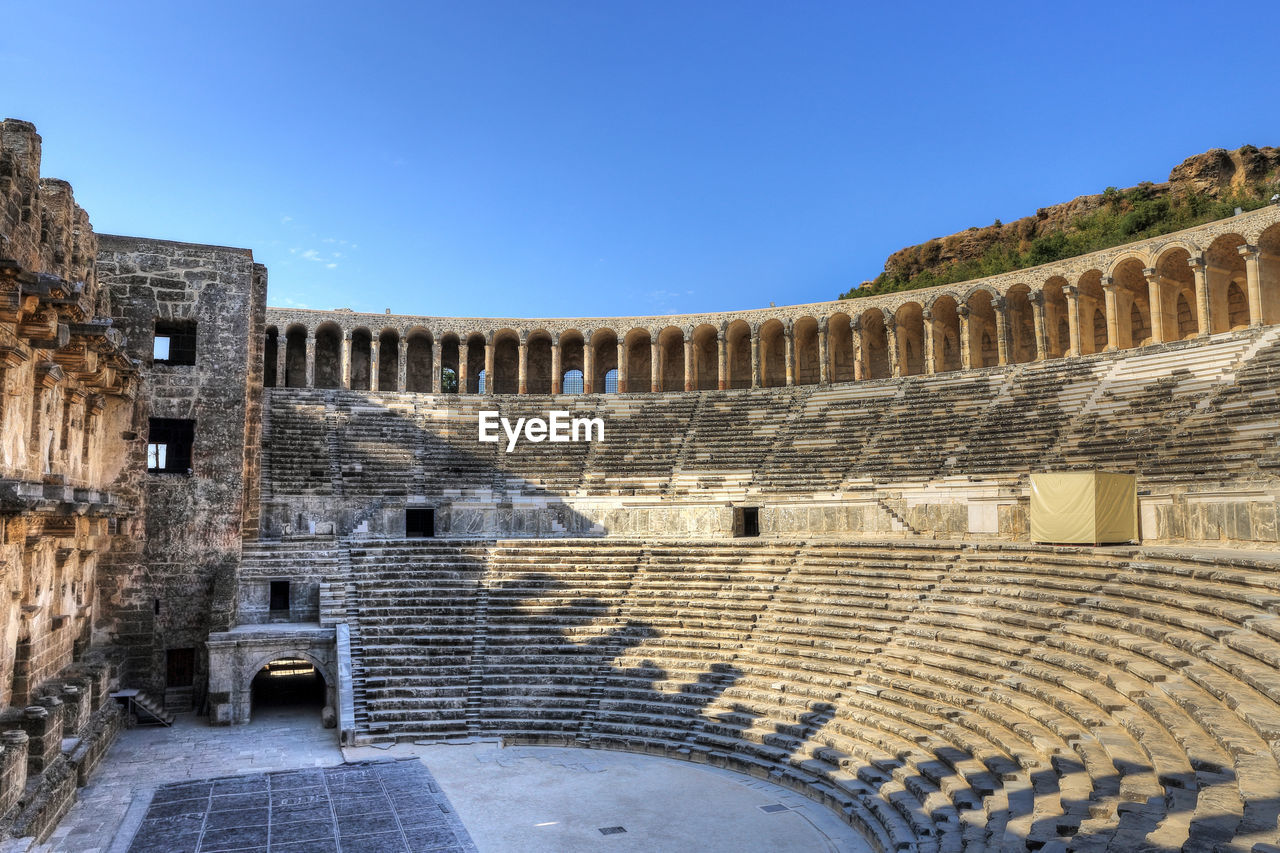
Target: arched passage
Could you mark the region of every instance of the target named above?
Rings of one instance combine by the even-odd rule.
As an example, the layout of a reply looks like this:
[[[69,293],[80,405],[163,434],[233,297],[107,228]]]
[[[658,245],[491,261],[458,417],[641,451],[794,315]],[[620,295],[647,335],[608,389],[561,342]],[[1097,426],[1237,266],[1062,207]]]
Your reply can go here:
[[[277,373],[278,369],[278,354],[280,343],[278,330],[276,326],[269,326],[266,331],[266,338],[264,348],[264,364],[263,381],[264,387],[276,387],[278,383]]]
[[[593,352],[593,393],[617,393],[617,359],[618,341],[616,332],[610,328],[596,329],[591,335],[590,346]],[[614,380],[609,383],[608,378],[612,371]]]
[[[959,319],[956,300],[951,296],[945,294],[936,298],[930,308],[933,340],[934,370],[938,372],[957,370],[962,367]]]
[[[1081,276],[1078,285],[1077,305],[1081,344],[1081,354],[1091,354],[1104,351],[1109,346],[1108,325],[1106,315],[1105,293],[1102,287],[1102,273],[1098,270],[1090,270]]]
[[[966,302],[969,310],[968,328],[971,365],[975,368],[993,367],[999,365],[999,348],[995,310],[992,293],[983,289],[979,289],[970,294]]]
[[[918,375],[924,373],[924,323],[922,306],[915,302],[906,302],[894,312],[896,327],[895,337],[897,342],[900,371],[901,376]]]
[[[441,375],[441,393],[458,393],[459,349],[459,340],[456,334],[449,333],[442,336],[441,341],[441,364],[439,368]]]
[[[460,393],[480,393],[482,374],[486,369],[486,341],[483,335],[476,333],[472,333],[467,337],[466,360],[466,389],[460,388]],[[513,337],[511,343],[511,352],[514,352],[515,345]],[[486,385],[486,390],[493,391],[492,386]],[[514,365],[514,354],[509,359]],[[514,375],[511,380],[514,386],[516,380]]]
[[[297,388],[306,387],[306,346],[307,332],[305,328],[299,324],[294,324],[289,327],[286,333],[286,352],[285,387]]]
[[[648,329],[632,329],[625,338],[627,360],[623,378],[624,392],[642,392],[651,390],[651,337]]]
[[[681,328],[670,326],[659,332],[659,352],[660,356],[659,375],[659,387],[663,392],[681,391],[685,390],[685,359],[684,334]]]
[[[719,381],[719,357],[717,332],[714,326],[703,324],[693,329],[694,385],[695,390],[717,390]]]
[[[318,723],[321,719],[323,710],[329,703],[329,685],[315,661],[300,653],[284,653],[261,666],[252,677],[248,688],[249,700],[249,720],[269,717],[314,715]]]
[[[842,312],[832,315],[828,320],[828,376],[830,381],[835,382],[852,381],[856,378],[854,358],[851,320],[848,314]]]
[[[1205,254],[1208,295],[1210,306],[1209,315],[1212,321],[1212,332],[1216,333],[1247,327],[1250,321],[1249,314],[1246,263],[1239,250],[1246,243],[1238,234],[1224,234],[1215,239]]]
[[[366,328],[357,328],[352,333],[351,351],[350,386],[353,390],[371,390],[372,341],[372,333]]]
[[[1024,284],[1016,284],[1008,290],[1005,297],[1010,336],[1009,349],[1009,362],[1015,364],[1033,362],[1037,356],[1037,346],[1035,338],[1034,315],[1030,299],[1030,287]]]
[[[1117,327],[1117,347],[1122,349],[1140,346],[1150,342],[1152,331],[1149,292],[1149,287],[1141,260],[1130,257],[1123,260],[1114,267],[1112,274],[1115,292]]]
[[[537,330],[529,334],[527,344],[526,393],[548,395],[552,393],[552,342],[550,334],[543,330]]]
[[[1054,276],[1045,282],[1042,291],[1044,311],[1044,327],[1046,354],[1048,358],[1060,358],[1066,356],[1071,349],[1069,305],[1066,294],[1068,283],[1066,279],[1060,276]]]
[[[314,379],[314,387],[324,389],[333,389],[341,387],[341,366],[342,332],[336,323],[326,321],[316,328]]]
[[[432,339],[430,333],[422,329],[413,329],[408,335],[406,341],[406,391],[428,394],[432,389],[433,364]]]
[[[399,333],[393,329],[386,329],[379,335],[378,364],[378,391],[393,391],[400,390],[398,386],[399,353],[401,344]]]
[[[585,392],[585,346],[582,333],[574,328],[558,334],[558,343],[560,354],[560,378],[559,386],[561,393],[572,394],[580,394]],[[576,372],[575,378],[569,375]]]
[[[880,308],[871,308],[859,316],[862,341],[863,378],[870,379],[888,378],[890,374],[887,333],[884,315]]]
[[[763,324],[759,331],[761,373],[762,371],[761,383],[763,387],[777,387],[786,385],[785,354],[786,341],[782,322],[776,319],[771,319]]]
[[[1154,308],[1161,315],[1163,335],[1166,341],[1180,340],[1197,336],[1199,328],[1194,274],[1190,265],[1190,253],[1184,247],[1173,247],[1161,253],[1154,267],[1159,292],[1160,304]]]
[[[817,320],[812,317],[801,317],[794,322],[793,330],[794,356],[794,382],[798,385],[814,385],[820,382],[820,361]]]
[[[1259,257],[1259,275],[1263,323],[1280,323],[1280,224],[1276,224],[1263,231],[1258,241]]]
[[[752,387],[751,329],[744,320],[735,320],[728,325],[726,332],[728,387],[735,389]]]
[[[494,334],[493,345],[494,352],[492,362],[493,371],[490,377],[486,371],[486,393],[505,394],[518,394],[519,378],[519,339],[517,333],[510,329],[502,329]]]

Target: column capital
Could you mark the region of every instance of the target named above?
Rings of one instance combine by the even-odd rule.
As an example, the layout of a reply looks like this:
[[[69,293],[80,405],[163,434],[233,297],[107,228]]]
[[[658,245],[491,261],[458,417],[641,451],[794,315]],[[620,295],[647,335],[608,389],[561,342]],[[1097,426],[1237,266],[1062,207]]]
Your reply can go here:
[[[1003,313],[1007,307],[1007,299],[1003,296],[999,296],[991,299],[991,305],[995,311]]]
[[[968,318],[972,310],[967,302],[962,302],[957,305],[956,310],[958,315],[963,318]]]
[[[1070,300],[1078,299],[1079,289],[1077,285],[1069,285],[1063,289],[1064,295]]]
[[[824,316],[818,319],[818,328],[820,332],[825,333],[829,330],[829,317]]]
[[[932,321],[933,315],[931,307],[927,307],[922,310],[922,319],[926,321]]]
[[[1207,260],[1204,254],[1188,257],[1188,265],[1195,270],[1202,271],[1207,267]]]
[[[1247,259],[1251,259],[1259,254],[1260,250],[1258,246],[1245,243],[1237,247],[1237,250],[1239,254]]]
[[[1034,307],[1039,308],[1043,307],[1045,299],[1043,291],[1034,291],[1029,293],[1027,297],[1030,304]]]
[[[1104,290],[1108,290],[1114,292],[1118,287],[1113,276],[1103,275],[1100,280],[1101,285]]]

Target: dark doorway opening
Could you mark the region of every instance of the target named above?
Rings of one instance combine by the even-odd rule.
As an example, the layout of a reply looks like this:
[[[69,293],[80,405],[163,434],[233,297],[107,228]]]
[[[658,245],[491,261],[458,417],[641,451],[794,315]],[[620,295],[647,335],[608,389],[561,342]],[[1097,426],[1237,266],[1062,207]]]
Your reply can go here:
[[[434,537],[434,508],[407,508],[405,512],[406,538],[427,538]]]
[[[286,580],[284,581],[270,581],[270,590],[269,609],[272,611],[288,611],[290,608],[290,582]]]
[[[309,660],[294,658],[286,658],[270,662],[255,675],[251,685],[251,718],[257,718],[264,713],[275,716],[291,716],[300,712],[305,713],[317,712],[325,706],[326,686],[324,678]]]
[[[741,507],[742,516],[741,535],[745,537],[757,537],[760,535],[759,522],[759,507]]]

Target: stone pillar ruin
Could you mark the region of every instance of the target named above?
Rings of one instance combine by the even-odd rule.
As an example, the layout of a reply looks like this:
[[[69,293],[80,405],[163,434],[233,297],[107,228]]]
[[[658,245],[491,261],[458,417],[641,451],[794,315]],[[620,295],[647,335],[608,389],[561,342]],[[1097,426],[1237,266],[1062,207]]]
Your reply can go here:
[[[628,389],[628,381],[627,348],[624,340],[620,337],[617,343],[617,389],[618,393],[625,393]]]
[[[562,394],[561,355],[561,348],[559,334],[553,338],[551,345],[551,394]],[[586,370],[584,369],[584,393],[585,391]],[[586,347],[584,342],[584,368],[585,364]]]
[[[1029,294],[1028,299],[1032,307],[1033,321],[1033,328],[1035,339],[1035,361],[1044,361],[1047,357],[1044,293],[1039,291]]]
[[[1113,351],[1119,348],[1119,321],[1116,289],[1117,285],[1111,276],[1104,276],[1102,281],[1105,297],[1105,309],[1107,317],[1107,332],[1108,342],[1106,350]]]
[[[723,329],[717,334],[718,370],[718,381],[717,385],[719,390],[727,390],[729,386],[727,351],[727,337]]]
[[[967,304],[961,304],[956,307],[959,320],[959,328],[961,360],[962,368],[966,370],[972,369],[972,351],[970,339],[969,321],[970,309]]]
[[[651,386],[651,392],[656,393],[661,391],[661,348],[659,344],[657,335],[651,332],[650,337],[651,356],[650,360]]]
[[[1068,305],[1068,319],[1070,354],[1078,356],[1082,351],[1081,346],[1079,316],[1078,289],[1074,286],[1070,286],[1065,289],[1065,293]]]
[[[518,342],[518,388],[517,393],[525,396],[528,392],[528,346],[527,337],[522,335]],[[492,384],[492,374],[486,373],[487,378],[486,389]]]
[[[370,343],[370,366],[369,387],[371,391],[379,391],[379,381],[381,348],[379,338],[373,337]],[[460,387],[460,393],[466,389]]]
[[[998,351],[998,364],[1003,367],[1009,363],[1009,326],[1007,312],[1007,302],[1002,296],[992,300],[992,305],[995,315],[997,345]]]
[[[484,356],[485,388],[484,393],[490,395],[494,394],[496,385],[495,381],[494,370],[496,351],[496,342],[493,332],[486,339],[484,345]]]
[[[818,326],[819,384],[828,384],[830,375],[829,366],[828,343],[828,321],[826,317],[823,317]]]
[[[1198,334],[1202,336],[1210,334],[1212,329],[1211,318],[1211,305],[1208,292],[1208,274],[1206,258],[1202,255],[1189,258],[1188,262],[1193,270],[1197,308]]]
[[[305,345],[305,387],[310,388],[314,388],[316,339],[314,330],[308,328]]]
[[[1166,339],[1164,329],[1163,293],[1155,268],[1145,268],[1143,272],[1148,284],[1148,296],[1150,315],[1152,343],[1163,343]],[[1135,345],[1141,342],[1134,341]]]
[[[408,352],[407,338],[401,338],[397,347],[397,385],[395,389],[388,389],[403,392],[407,390],[407,350]]]
[[[282,333],[277,334],[276,373],[276,387],[287,387],[286,375],[287,355],[287,336]]]
[[[432,360],[433,374],[431,380],[431,391],[434,395],[442,393],[442,343],[439,338],[433,337],[432,348]]]
[[[583,345],[584,383],[584,393],[590,394],[595,392],[594,380],[595,368],[594,347],[591,340],[591,334],[589,331],[584,337]]]
[[[27,760],[29,737],[23,730],[12,729],[0,733],[0,814],[5,814],[16,804],[23,794],[27,778]]]
[[[750,332],[751,360],[751,388],[757,388],[761,387],[761,368],[759,331],[757,327],[751,327]]]
[[[470,345],[468,340],[463,340],[459,342],[458,351],[459,355],[457,375],[458,386],[457,391],[460,395],[468,392],[468,374],[469,352]]]
[[[783,333],[784,345],[784,354],[785,384],[789,387],[795,385],[794,356],[794,337],[792,324],[788,322],[784,327]]]
[[[696,387],[694,365],[694,348],[691,334],[686,334],[684,342],[684,387],[685,391],[693,391]]]
[[[896,323],[896,318],[890,311],[884,311],[884,321],[886,348],[886,353],[889,364],[890,376],[899,379],[902,375],[901,370],[900,345],[897,334]]]
[[[854,367],[854,381],[860,381],[866,378],[864,367],[864,349],[863,345],[861,315],[853,318],[850,324],[851,330],[851,342]]]
[[[1245,244],[1238,247],[1238,251],[1246,262],[1247,295],[1249,310],[1250,326],[1261,326],[1263,320],[1261,283],[1260,252],[1258,246]]]
[[[922,313],[923,327],[923,373],[927,375],[935,373],[935,332],[932,311],[926,308]]]
[[[344,330],[341,347],[341,387],[345,389],[351,389],[351,362],[352,334],[350,330]]]

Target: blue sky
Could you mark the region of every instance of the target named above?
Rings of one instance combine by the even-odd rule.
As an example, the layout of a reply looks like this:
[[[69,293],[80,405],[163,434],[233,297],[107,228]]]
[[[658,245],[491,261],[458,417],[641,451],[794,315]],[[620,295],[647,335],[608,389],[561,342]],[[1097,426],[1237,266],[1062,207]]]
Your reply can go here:
[[[0,40],[0,113],[35,122],[44,139],[44,174],[71,180],[97,231],[249,247],[270,268],[270,305],[422,314],[542,316],[614,315],[724,310],[829,299],[881,271],[886,255],[903,246],[1103,189],[1163,178],[1181,159],[1212,147],[1279,144],[1274,46],[1280,7],[1264,4],[1220,13],[1202,4],[894,4],[710,2],[438,2],[364,4],[267,0],[213,4],[66,3],[53,1],[8,7]]]

